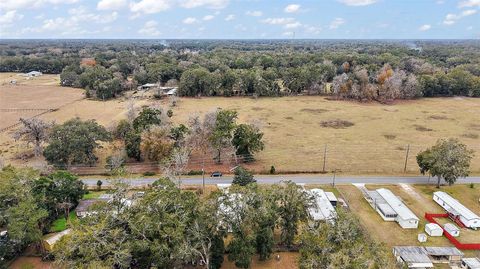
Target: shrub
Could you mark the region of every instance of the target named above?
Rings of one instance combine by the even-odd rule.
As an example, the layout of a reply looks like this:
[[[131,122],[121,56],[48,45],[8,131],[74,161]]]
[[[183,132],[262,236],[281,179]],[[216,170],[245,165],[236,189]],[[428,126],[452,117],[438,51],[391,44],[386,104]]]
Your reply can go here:
[[[269,174],[275,174],[276,172],[275,166],[273,165],[272,165],[269,172],[271,173]]]

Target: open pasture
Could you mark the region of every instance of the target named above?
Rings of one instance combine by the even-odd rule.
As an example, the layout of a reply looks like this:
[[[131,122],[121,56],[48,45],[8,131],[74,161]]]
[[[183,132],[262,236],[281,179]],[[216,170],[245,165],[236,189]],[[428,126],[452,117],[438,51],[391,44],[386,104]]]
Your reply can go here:
[[[410,145],[406,170],[410,173],[418,173],[415,157],[418,152],[435,143],[438,139],[456,137],[476,151],[480,152],[480,124],[477,119],[480,114],[480,99],[468,98],[427,98],[400,102],[390,105],[329,100],[319,96],[298,96],[275,98],[181,98],[174,110],[173,121],[184,124],[191,115],[205,113],[217,108],[234,109],[238,111],[240,122],[255,122],[261,125],[264,134],[265,150],[257,155],[257,161],[249,167],[260,172],[267,172],[273,164],[278,172],[318,172],[323,170],[323,159],[326,147],[325,171],[331,171],[336,169],[345,173],[380,174],[398,174],[403,173],[408,145]],[[472,162],[472,171],[478,174],[480,170],[480,153],[477,153]]]

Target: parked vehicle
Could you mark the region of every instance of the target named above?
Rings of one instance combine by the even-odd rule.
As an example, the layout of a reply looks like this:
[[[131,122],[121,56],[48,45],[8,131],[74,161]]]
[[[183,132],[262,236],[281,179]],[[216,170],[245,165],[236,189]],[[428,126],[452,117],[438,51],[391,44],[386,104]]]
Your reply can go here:
[[[214,172],[209,176],[214,177],[222,177],[223,175],[221,172],[217,171]]]

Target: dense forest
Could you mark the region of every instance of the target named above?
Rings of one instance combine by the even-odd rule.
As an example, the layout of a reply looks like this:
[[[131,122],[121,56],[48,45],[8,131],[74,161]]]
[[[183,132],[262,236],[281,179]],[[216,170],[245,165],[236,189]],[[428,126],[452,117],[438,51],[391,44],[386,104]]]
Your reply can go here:
[[[480,96],[480,42],[476,40],[423,41],[351,40],[127,40],[37,40],[13,41],[3,40],[0,44],[0,72],[25,72],[36,70],[46,73],[61,73],[61,85],[85,88],[88,96],[106,99],[121,95],[123,91],[136,89],[137,84],[156,83],[163,86],[178,86],[180,96],[231,96],[235,95],[278,96],[300,94],[316,94],[331,95],[338,99],[374,100],[382,102],[420,97],[445,96]]]

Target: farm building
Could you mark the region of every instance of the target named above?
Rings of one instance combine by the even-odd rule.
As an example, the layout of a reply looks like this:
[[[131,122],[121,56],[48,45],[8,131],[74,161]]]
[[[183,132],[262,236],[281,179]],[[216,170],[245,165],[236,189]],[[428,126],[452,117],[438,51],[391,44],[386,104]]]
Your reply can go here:
[[[429,223],[425,225],[425,232],[430,236],[435,237],[439,237],[443,235],[443,229],[438,224],[434,223]]]
[[[52,251],[55,244],[57,242],[64,236],[70,233],[71,231],[71,229],[66,229],[66,230],[54,234],[50,234],[45,236],[42,242],[44,249],[48,251]]]
[[[426,252],[430,259],[433,263],[447,263],[451,265],[460,265],[462,259],[464,255],[464,253],[454,247],[425,247]]]
[[[463,260],[462,258],[461,267],[463,269],[480,269],[480,258],[464,258]]]
[[[466,227],[474,229],[480,228],[480,217],[473,212],[458,201],[446,193],[441,191],[438,191],[433,193],[433,200],[446,210],[451,217],[453,219]]]
[[[457,267],[461,263],[464,253],[454,247],[429,247],[407,246],[398,246],[393,248],[393,253],[398,263],[405,265],[409,268],[434,268],[434,264],[449,264]]]
[[[446,223],[444,226],[444,230],[454,237],[458,237],[460,234],[460,229],[455,225],[451,223]]]
[[[409,246],[398,246],[393,248],[393,253],[395,257],[397,262],[402,265],[406,265],[408,269],[409,268],[434,268],[433,264],[423,247]]]
[[[148,89],[159,87],[159,84],[153,83],[148,83],[138,86],[138,90],[150,90]]]
[[[315,207],[309,208],[309,212],[312,217],[314,221],[328,221],[332,222],[337,218],[337,214],[333,205],[331,204],[338,202],[334,194],[330,192],[326,192],[321,189],[312,189],[307,192],[314,197],[316,203]]]
[[[37,71],[33,71],[23,74],[23,76],[30,77],[36,77],[44,75],[41,72]]]
[[[372,191],[366,190],[365,197],[370,204],[380,215],[385,221],[396,221],[401,227],[405,229],[410,228],[418,228],[419,219],[402,201],[389,190],[384,188],[383,188]]]

